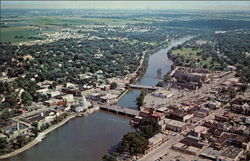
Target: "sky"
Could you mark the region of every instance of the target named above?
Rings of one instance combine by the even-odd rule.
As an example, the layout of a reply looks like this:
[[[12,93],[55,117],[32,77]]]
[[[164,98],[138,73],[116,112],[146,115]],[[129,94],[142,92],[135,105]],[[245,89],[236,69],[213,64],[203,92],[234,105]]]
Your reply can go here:
[[[89,9],[175,9],[196,10],[246,10],[250,11],[250,1],[132,1],[134,0],[128,1],[1,1],[1,8],[45,8],[49,9],[62,8],[66,8]]]

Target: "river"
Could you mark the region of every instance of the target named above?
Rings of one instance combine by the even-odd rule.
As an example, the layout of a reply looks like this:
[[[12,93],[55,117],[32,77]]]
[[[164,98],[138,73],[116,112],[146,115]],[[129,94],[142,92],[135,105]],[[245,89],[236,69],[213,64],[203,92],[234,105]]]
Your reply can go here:
[[[182,38],[171,42],[168,46],[167,48],[162,49],[155,53],[149,56],[148,67],[144,75],[136,84],[145,85],[155,86],[158,82],[162,81],[163,76],[168,73],[171,69],[172,61],[168,58],[166,53],[173,47],[183,43],[184,42],[192,38],[191,36],[187,36],[187,37]],[[119,100],[118,104],[121,106],[129,107],[130,108],[136,109],[138,108],[136,104],[136,99],[140,94],[140,90],[130,90]],[[158,74],[157,75],[157,70],[161,69],[161,74],[160,78]]]
[[[129,124],[130,119],[99,111],[87,116],[70,120],[69,122],[53,131],[40,143],[29,149],[13,157],[7,159],[3,159],[3,161],[97,161],[101,160],[101,157],[115,145],[120,142],[123,135],[132,130]],[[181,39],[171,42],[167,48],[158,51],[149,57],[148,67],[143,77],[136,83],[143,85],[155,85],[162,80],[163,75],[169,71],[172,64],[172,61],[168,59],[167,54],[168,50],[175,46],[184,42],[192,37],[186,37]],[[122,97],[118,103],[120,105],[132,108],[137,108],[136,99],[140,95],[140,90],[131,90]],[[157,76],[157,70],[161,68],[161,77]]]

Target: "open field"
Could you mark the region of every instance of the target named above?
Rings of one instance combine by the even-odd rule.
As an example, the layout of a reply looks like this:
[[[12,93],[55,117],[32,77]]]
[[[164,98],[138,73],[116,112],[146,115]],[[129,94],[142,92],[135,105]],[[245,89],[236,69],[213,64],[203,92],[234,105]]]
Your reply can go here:
[[[195,49],[190,47],[185,47],[183,48],[177,49],[172,51],[172,55],[180,57],[179,56],[185,57],[184,58],[184,60],[194,62],[192,61],[196,62],[197,66],[202,67],[206,66],[208,67],[213,66],[215,67],[220,66],[217,62],[213,61],[211,57],[203,57],[204,51],[200,48]]]
[[[23,27],[13,27],[9,28],[1,28],[1,42],[21,42],[30,40],[28,38],[28,37],[36,35],[39,33],[39,29],[35,28]]]

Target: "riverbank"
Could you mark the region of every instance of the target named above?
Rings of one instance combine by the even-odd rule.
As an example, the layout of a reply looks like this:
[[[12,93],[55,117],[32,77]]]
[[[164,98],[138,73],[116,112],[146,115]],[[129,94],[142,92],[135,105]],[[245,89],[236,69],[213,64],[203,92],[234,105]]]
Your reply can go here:
[[[75,114],[73,114],[69,116],[60,122],[54,125],[53,125],[47,129],[39,133],[37,137],[33,140],[27,144],[20,148],[11,152],[0,156],[0,159],[4,159],[15,156],[16,155],[28,149],[29,149],[37,144],[42,141],[42,139],[46,137],[46,135],[54,130],[59,127],[63,125],[70,120],[76,117],[77,115]]]

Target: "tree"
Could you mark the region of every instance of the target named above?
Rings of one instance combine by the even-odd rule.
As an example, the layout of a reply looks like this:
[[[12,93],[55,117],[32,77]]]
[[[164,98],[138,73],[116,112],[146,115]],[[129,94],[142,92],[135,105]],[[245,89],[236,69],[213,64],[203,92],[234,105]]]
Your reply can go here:
[[[24,136],[17,136],[15,146],[14,144],[15,148],[20,148],[24,146],[24,145],[28,143],[28,139]]]
[[[114,156],[109,154],[105,154],[102,158],[103,161],[117,161],[117,158]]]
[[[137,127],[140,131],[139,130],[140,134],[141,135],[147,139],[151,138],[152,137],[156,134],[160,132],[160,127],[157,122],[156,120],[152,119],[142,119],[138,126]]]
[[[112,82],[110,85],[110,89],[116,89],[118,85],[117,84],[116,82]]]
[[[139,107],[143,105],[144,99],[147,93],[147,91],[145,90],[141,90],[140,96],[136,99],[137,101],[137,106]]]
[[[6,138],[0,138],[0,154],[4,154],[7,150],[8,152],[8,143]]]
[[[5,102],[10,103],[8,104],[12,107],[15,107],[16,106],[18,101],[17,102],[16,94],[14,93],[10,93],[12,94],[7,95],[5,99]]]
[[[31,93],[29,93],[25,91],[24,91],[21,96],[22,100],[25,105],[31,105],[31,104],[33,100],[33,97],[29,94]]]
[[[128,152],[133,155],[138,154],[143,154],[147,148],[148,142],[148,140],[146,139],[137,132],[130,132],[123,136],[123,138],[121,144],[120,150],[124,152]]]

